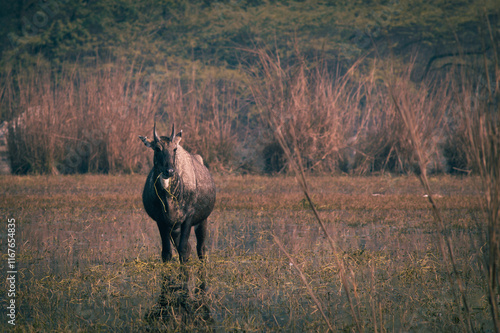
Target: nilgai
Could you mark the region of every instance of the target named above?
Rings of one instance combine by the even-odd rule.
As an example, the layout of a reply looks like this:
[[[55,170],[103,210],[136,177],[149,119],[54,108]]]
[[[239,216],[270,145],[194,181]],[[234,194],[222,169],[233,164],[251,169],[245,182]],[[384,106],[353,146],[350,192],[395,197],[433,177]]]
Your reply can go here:
[[[214,207],[216,196],[215,184],[209,171],[204,165],[200,155],[192,155],[180,146],[182,131],[176,134],[174,125],[170,136],[158,136],[155,122],[153,131],[154,139],[138,136],[147,147],[154,150],[154,165],[147,178],[143,192],[143,203],[146,211],[151,218],[156,221],[160,232],[162,243],[162,258],[163,262],[171,260],[172,254],[171,242],[176,246],[179,256],[180,262],[184,263],[188,260],[190,252],[189,237],[192,227],[194,227],[197,243],[197,253],[200,260],[204,259],[206,250],[205,242],[207,234],[207,219]]]

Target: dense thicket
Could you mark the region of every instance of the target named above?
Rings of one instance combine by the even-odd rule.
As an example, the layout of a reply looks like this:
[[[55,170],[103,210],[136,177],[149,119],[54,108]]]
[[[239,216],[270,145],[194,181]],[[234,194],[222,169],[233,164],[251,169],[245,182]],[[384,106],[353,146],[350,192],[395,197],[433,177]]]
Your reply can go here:
[[[421,54],[424,70],[450,63],[450,56],[457,53],[457,42],[464,46],[466,53],[481,53],[480,29],[486,14],[494,25],[498,20],[498,4],[495,0],[475,1],[317,1],[264,1],[256,0],[210,1],[148,0],[144,1],[122,0],[80,1],[76,0],[50,0],[44,1],[23,0],[19,1],[3,1],[0,32],[0,50],[2,54],[2,69],[19,63],[28,66],[33,64],[35,55],[41,54],[45,61],[52,64],[74,61],[86,62],[99,58],[111,62],[126,59],[140,63],[160,75],[174,65],[189,70],[192,64],[217,67],[236,72],[242,61],[248,58],[243,49],[256,46],[274,46],[285,56],[291,56],[292,43],[298,43],[306,58],[318,56],[341,63],[346,67],[377,45],[379,54],[390,50],[403,59],[416,50]]]
[[[84,1],[64,0],[4,2],[0,16],[0,76],[0,120],[12,120],[22,114],[38,123],[46,115],[44,127],[29,128],[23,120],[9,133],[14,172],[117,172],[138,170],[148,163],[140,150],[133,156],[120,156],[120,138],[102,126],[102,119],[131,122],[123,130],[135,131],[126,135],[149,134],[155,114],[159,120],[177,122],[186,129],[186,146],[203,155],[210,166],[217,169],[276,172],[287,169],[269,122],[269,111],[297,116],[280,119],[290,134],[300,139],[298,149],[306,158],[306,167],[318,171],[407,171],[404,143],[398,141],[400,123],[387,101],[384,91],[390,67],[396,68],[390,73],[408,73],[407,68],[411,63],[410,86],[422,95],[424,87],[434,87],[448,75],[450,67],[468,67],[470,75],[485,78],[484,59],[488,70],[494,70],[494,60],[498,53],[499,9],[495,1],[284,1],[235,0],[231,1],[121,0]],[[460,124],[443,115],[439,133],[434,133],[435,170],[467,170],[472,167],[460,147]],[[79,153],[79,165],[66,169],[68,152],[78,151],[78,144],[93,150]],[[50,148],[46,154],[36,139],[45,127]],[[74,128],[57,137],[53,135],[68,121]],[[108,139],[89,138],[88,133],[107,133]],[[104,78],[115,87],[105,87]],[[127,138],[125,147],[135,144]],[[17,158],[23,150],[27,156]],[[86,122],[87,115],[95,120]]]

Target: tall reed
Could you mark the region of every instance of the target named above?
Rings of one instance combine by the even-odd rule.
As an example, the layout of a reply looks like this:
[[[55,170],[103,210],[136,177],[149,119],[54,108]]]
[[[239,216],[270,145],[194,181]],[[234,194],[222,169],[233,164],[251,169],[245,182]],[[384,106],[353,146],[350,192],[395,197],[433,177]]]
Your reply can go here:
[[[213,170],[230,170],[237,167],[234,155],[239,143],[237,135],[238,127],[237,119],[238,113],[241,109],[241,99],[238,95],[238,86],[234,81],[212,77],[198,77],[194,74],[190,79],[175,78],[165,81],[166,96],[164,98],[164,112],[168,115],[168,119],[185,132],[186,138],[183,144],[190,152],[200,154],[203,158],[205,163]]]
[[[453,244],[448,230],[448,226],[443,219],[431,189],[427,173],[428,164],[432,153],[433,141],[442,128],[446,112],[450,104],[451,96],[447,82],[441,85],[423,82],[417,85],[411,82],[412,65],[403,73],[396,73],[392,67],[387,82],[388,92],[396,113],[400,118],[407,135],[402,134],[398,139],[407,144],[411,154],[406,155],[410,158],[408,162],[419,179],[431,207],[434,219],[436,223],[438,239],[444,263],[448,271],[448,277],[451,285],[457,285],[459,296],[456,296],[455,302],[462,305],[465,310],[459,312],[464,330],[474,331],[471,319],[471,310],[466,295],[466,287],[458,268],[453,250]]]
[[[339,157],[333,155],[347,142],[347,138],[356,122],[356,110],[347,111],[341,107],[345,104],[358,105],[361,94],[359,88],[355,89],[350,84],[349,76],[356,67],[352,67],[348,73],[331,82],[325,72],[317,70],[310,76],[306,74],[306,69],[302,62],[295,68],[283,68],[278,55],[274,57],[263,49],[256,52],[260,60],[262,72],[254,72],[254,82],[251,87],[255,100],[263,121],[267,124],[284,153],[287,161],[308,203],[330,246],[350,308],[352,316],[359,332],[364,332],[364,327],[351,294],[352,282],[346,274],[346,264],[343,259],[338,246],[329,234],[318,212],[310,194],[305,174],[305,168],[310,170],[319,167],[334,170],[330,166],[321,164],[335,163]],[[322,305],[314,294],[300,268],[294,264],[311,297],[317,305],[328,327],[332,330],[332,326],[322,309]],[[285,250],[278,238],[274,236],[276,242],[293,263],[293,259]],[[318,150],[325,154],[321,157],[317,156]],[[309,163],[318,160],[313,165]]]
[[[273,55],[265,50],[257,50],[254,54],[258,57],[260,66],[250,69],[250,74],[256,83],[251,86],[255,103],[260,114],[262,133],[271,144],[275,140],[273,122],[279,125],[284,139],[287,143],[294,154],[300,155],[305,170],[312,171],[332,172],[337,170],[339,166],[339,160],[343,150],[352,144],[349,139],[353,137],[362,122],[362,110],[360,102],[364,96],[365,84],[351,80],[353,73],[357,71],[357,63],[345,75],[330,72],[327,68],[320,63],[314,68],[310,68],[302,61],[292,64],[282,64],[279,54]]]
[[[500,39],[500,32],[492,28],[488,16],[484,15],[483,32],[483,54],[477,65],[468,70],[461,68],[458,75],[458,82],[454,88],[454,96],[457,104],[454,114],[456,120],[465,131],[465,147],[469,158],[475,165],[482,181],[482,188],[485,216],[487,224],[487,230],[485,242],[487,245],[483,253],[485,272],[488,289],[488,299],[496,332],[500,332],[500,316],[498,302],[500,295],[500,158],[500,51],[497,44]]]
[[[138,134],[151,136],[153,121],[157,118],[176,123],[178,128],[184,130],[187,139],[182,143],[192,152],[201,154],[207,164],[216,169],[231,169],[234,151],[237,144],[235,118],[240,107],[235,82],[212,78],[205,78],[153,80],[133,66],[118,65],[100,66],[96,69],[74,70],[68,67],[61,72],[48,69],[41,66],[8,77],[0,89],[2,104],[6,109],[7,117],[12,119],[8,137],[11,164],[14,173],[98,173],[135,172],[149,167],[151,163],[145,150],[138,139]]]
[[[69,69],[59,72],[40,67],[20,72],[6,84],[13,93],[7,97],[10,102],[9,112],[13,118],[9,131],[8,142],[12,168],[14,173],[35,173],[130,172],[136,170],[146,162],[137,143],[137,136],[151,120],[158,107],[160,93],[151,82],[146,82],[140,78],[140,73],[136,73],[122,65],[106,67],[86,72],[79,72]]]

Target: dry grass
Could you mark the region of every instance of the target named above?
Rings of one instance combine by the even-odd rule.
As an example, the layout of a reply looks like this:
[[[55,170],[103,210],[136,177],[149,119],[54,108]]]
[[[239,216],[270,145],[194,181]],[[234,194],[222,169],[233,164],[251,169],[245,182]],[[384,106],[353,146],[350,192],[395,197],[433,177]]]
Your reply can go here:
[[[499,235],[500,219],[500,64],[500,51],[497,44],[500,39],[500,33],[492,28],[489,19],[486,15],[483,30],[483,58],[481,62],[480,71],[469,73],[463,68],[459,73],[460,78],[454,88],[454,96],[457,101],[458,105],[455,111],[455,116],[460,127],[464,128],[465,145],[469,160],[473,161],[478,170],[482,183],[483,201],[488,229],[485,241],[484,262],[485,273],[488,283],[488,298],[496,331],[500,333],[500,315],[498,301],[500,294],[500,239]],[[477,78],[477,72],[481,75]],[[485,50],[491,48],[489,52]]]
[[[299,187],[291,177],[232,176],[216,177],[219,199],[210,220],[209,261],[202,265],[193,258],[184,270],[176,263],[161,265],[159,235],[155,224],[143,211],[140,195],[145,175],[125,176],[57,176],[1,177],[2,197],[0,205],[3,216],[17,218],[19,251],[19,277],[17,330],[22,331],[48,331],[108,330],[129,331],[159,330],[176,331],[325,331],[327,327],[313,301],[288,259],[275,243],[272,234],[276,235],[302,271],[335,331],[357,330],[339,275],[339,268],[321,231],[299,191]],[[365,331],[461,331],[462,325],[445,267],[441,263],[438,234],[423,191],[417,179],[412,177],[311,177],[308,181],[311,194],[329,233],[341,250],[338,254],[347,264],[355,308]],[[486,293],[488,284],[481,273],[481,240],[486,231],[477,179],[443,176],[429,179],[444,219],[450,221],[449,236],[453,242],[457,266],[465,281],[471,306],[471,321],[477,332],[493,329]],[[8,324],[3,320],[0,325],[5,328]]]
[[[135,72],[123,65],[112,68],[104,68],[88,72],[66,69],[60,73],[40,67],[23,71],[2,83],[12,92],[3,96],[2,102],[9,106],[8,111],[13,120],[9,129],[8,142],[11,164],[13,173],[74,173],[95,172],[106,173],[135,171],[147,162],[141,148],[137,143],[137,134],[143,132],[159,107],[159,95],[152,83],[142,79],[140,71]]]
[[[249,69],[252,80],[250,86],[261,121],[263,140],[272,147],[272,143],[280,144],[274,134],[276,129],[280,129],[284,141],[289,144],[291,152],[301,156],[304,170],[330,172],[338,170],[343,151],[353,145],[352,138],[364,127],[361,101],[372,87],[369,85],[370,81],[357,80],[353,78],[358,70],[358,64],[353,65],[345,74],[335,73],[329,70],[320,61],[314,68],[310,68],[302,61],[300,51],[295,50],[294,54],[298,59],[296,63],[288,64],[282,63],[279,54],[273,54],[265,50],[261,49],[254,52],[259,61],[259,66]],[[280,162],[285,165],[291,161],[285,159]]]
[[[96,64],[98,69],[79,69],[65,68],[59,72],[40,66],[4,76],[0,83],[0,102],[8,120],[12,120],[9,130],[8,142],[12,172],[16,174],[97,173],[128,173],[140,171],[149,167],[150,162],[137,137],[143,135],[151,136],[154,118],[159,120],[160,130],[168,131],[172,122],[188,136],[185,147],[194,153],[203,153],[206,162],[214,169],[231,168],[236,144],[235,119],[241,103],[236,96],[237,85],[228,80],[193,77],[191,81],[179,78],[172,78],[158,82],[154,81],[155,77],[141,72],[139,67],[120,65],[105,67]],[[166,121],[171,122],[162,129]]]
[[[344,72],[330,68],[320,61],[306,66],[298,49],[288,63],[282,63],[279,55],[260,48],[251,52],[260,60],[260,66],[248,67],[245,78],[219,78],[217,74],[201,76],[194,67],[191,75],[168,71],[161,79],[153,73],[142,73],[139,66],[117,65],[95,69],[76,70],[66,67],[58,72],[41,66],[3,75],[0,81],[0,100],[2,119],[18,119],[8,136],[10,156],[13,172],[18,174],[83,173],[131,173],[147,169],[151,163],[143,146],[138,144],[137,135],[151,135],[153,121],[156,116],[160,132],[168,132],[172,123],[185,132],[184,146],[192,153],[200,153],[209,167],[215,171],[261,172],[276,173],[289,170],[284,153],[274,135],[274,128],[279,127],[292,152],[300,154],[304,170],[320,173],[346,173],[363,174],[391,172],[407,174],[413,172],[416,164],[411,145],[406,139],[405,123],[392,102],[383,79],[382,66],[389,66],[385,60],[374,60],[367,70],[356,63]],[[445,171],[470,172],[476,160],[467,154],[467,127],[459,115],[453,112],[457,107],[446,85],[420,85],[409,82],[411,65],[400,64],[409,71],[397,73],[398,87],[406,99],[399,101],[420,111],[432,108],[432,112],[421,112],[413,115],[418,123],[416,131],[428,156],[424,166],[437,173]],[[474,99],[474,86],[463,86],[467,104]],[[435,89],[427,96],[424,89]]]
[[[443,264],[448,269],[448,276],[451,285],[457,285],[457,291],[453,291],[455,303],[464,308],[458,312],[463,331],[473,332],[475,331],[471,322],[471,312],[465,284],[461,273],[458,269],[456,260],[453,250],[454,243],[448,233],[449,224],[444,220],[436,202],[430,186],[427,173],[430,157],[433,153],[432,148],[436,144],[432,144],[433,139],[442,127],[442,123],[449,103],[449,95],[446,83],[433,88],[424,82],[417,86],[412,84],[410,79],[412,70],[410,65],[404,76],[392,74],[388,81],[388,90],[396,113],[400,118],[408,134],[407,138],[400,136],[400,141],[407,141],[409,153],[407,162],[413,169],[421,183],[430,204],[436,226]]]
[[[491,28],[488,17],[485,17],[486,37],[483,38],[483,69],[478,71],[481,76],[477,80],[477,72],[467,73],[465,68],[461,69],[457,78],[431,85],[425,82],[415,85],[410,82],[412,66],[409,66],[406,75],[395,74],[391,67],[390,75],[387,85],[394,109],[401,119],[408,134],[408,142],[415,171],[427,195],[439,235],[439,242],[445,267],[448,267],[448,276],[450,283],[458,287],[454,293],[455,301],[461,308],[458,313],[461,319],[464,331],[476,332],[473,324],[469,297],[464,273],[458,266],[454,250],[457,245],[449,234],[450,222],[444,218],[432,192],[427,173],[428,166],[433,147],[432,140],[441,130],[446,113],[463,129],[461,136],[465,137],[462,149],[468,153],[468,160],[473,161],[481,178],[485,217],[484,221],[487,225],[486,238],[478,242],[484,246],[483,255],[484,278],[488,287],[487,297],[489,302],[494,330],[500,333],[499,311],[498,307],[499,291],[500,244],[498,230],[500,219],[500,123],[499,115],[500,107],[500,80],[499,61],[500,53],[497,49],[498,33]],[[450,108],[449,103],[455,99],[459,105]],[[486,51],[487,43],[492,48],[491,52]]]
[[[204,162],[213,170],[221,171],[237,167],[235,154],[238,144],[237,132],[238,124],[237,118],[242,109],[242,96],[237,95],[238,87],[235,81],[213,78],[197,78],[193,71],[193,78],[187,82],[178,78],[167,81],[164,88],[167,92],[163,100],[164,106],[164,111],[168,116],[168,120],[175,123],[178,129],[182,129],[188,139],[182,143],[191,153],[198,153],[204,157]]]

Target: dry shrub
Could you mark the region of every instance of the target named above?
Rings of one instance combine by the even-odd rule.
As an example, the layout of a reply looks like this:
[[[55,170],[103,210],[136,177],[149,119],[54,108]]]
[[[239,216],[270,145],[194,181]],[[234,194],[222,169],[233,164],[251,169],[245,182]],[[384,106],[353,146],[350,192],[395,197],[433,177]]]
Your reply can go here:
[[[8,142],[12,169],[13,173],[36,173],[131,172],[140,168],[145,162],[140,145],[137,144],[137,135],[144,132],[144,128],[153,118],[159,104],[159,90],[151,83],[140,79],[140,73],[134,73],[123,66],[118,66],[80,72],[65,70],[60,74],[40,67],[33,70],[23,71],[6,84],[13,93],[7,97],[11,106],[9,112],[14,118],[9,129]]]
[[[400,140],[406,137],[403,133],[403,125],[400,119],[395,112],[394,108],[383,87],[378,86],[373,89],[367,97],[367,101],[371,107],[371,112],[367,114],[367,125],[364,131],[360,132],[358,139],[358,150],[363,153],[358,155],[356,162],[356,173],[361,174],[365,174],[373,172],[404,172],[405,163],[404,162],[408,153],[408,146],[406,140]]]
[[[276,141],[274,131],[279,129],[294,155],[300,156],[304,169],[310,171],[330,172],[338,170],[342,151],[349,146],[349,138],[354,135],[362,114],[360,102],[363,96],[364,84],[351,79],[357,68],[357,63],[345,74],[333,73],[320,63],[315,68],[310,68],[302,61],[288,65],[282,64],[279,55],[274,55],[264,50],[258,50],[254,53],[259,59],[259,67],[251,68],[250,73],[253,78],[251,87],[256,105],[261,117],[262,139],[264,146],[264,159],[276,165],[267,165],[267,170],[277,172],[282,169],[283,153]],[[299,60],[301,54],[296,50]]]
[[[140,78],[140,73],[127,72],[125,67],[106,68],[93,75],[80,78],[79,85],[79,92],[73,101],[76,106],[73,110],[72,115],[76,125],[72,132],[76,133],[81,142],[76,148],[75,152],[82,158],[78,171],[85,172],[131,172],[141,167],[144,162],[143,157],[143,148],[138,142],[138,134],[142,133],[158,110],[161,96],[161,87],[157,87],[155,83],[146,81]]]
[[[213,78],[167,79],[161,84],[145,79],[143,73],[122,65],[117,65],[83,72],[68,70],[58,73],[40,67],[30,71],[25,71],[12,78],[1,87],[2,105],[7,105],[9,117],[14,119],[8,137],[11,164],[14,173],[97,173],[134,172],[150,165],[144,149],[137,138],[138,134],[151,136],[155,116],[161,131],[171,132],[161,120],[168,120],[184,131],[186,139],[183,144],[191,152],[201,154],[208,165],[217,170],[224,170],[232,167],[234,153],[237,141],[235,119],[240,108],[240,100],[237,96],[237,86],[233,81]]]
[[[410,80],[413,68],[412,62],[404,71],[395,74],[390,78],[393,96],[388,90],[386,85],[372,85],[372,89],[366,94],[367,105],[370,106],[366,121],[366,129],[360,132],[358,146],[360,151],[364,152],[359,159],[357,169],[358,173],[391,171],[399,173],[420,172],[420,167],[416,161],[410,139],[405,122],[410,121],[414,127],[415,133],[422,144],[422,149],[425,153],[424,164],[426,171],[441,171],[444,166],[442,161],[440,147],[446,136],[443,130],[446,110],[449,106],[451,97],[447,84],[440,84],[437,80],[415,83]],[[396,104],[403,109],[412,110],[408,114],[410,118],[406,119],[397,111]],[[393,101],[391,95],[396,99]]]
[[[236,118],[240,109],[240,99],[237,95],[237,84],[233,81],[213,77],[203,78],[193,78],[188,81],[180,79],[170,79],[165,83],[167,93],[164,99],[164,110],[168,117],[168,121],[175,124],[176,128],[183,130],[185,139],[182,144],[192,153],[200,154],[203,158],[206,165],[213,170],[223,171],[232,169],[234,165],[234,155],[237,144],[237,125]]]
[[[54,90],[52,73],[38,69],[30,71],[19,74],[15,78],[11,77],[5,83],[11,93],[4,98],[9,101],[8,114],[17,116],[10,125],[7,140],[11,165],[13,173],[23,174],[28,172],[49,173],[57,172],[56,163],[64,158],[64,143],[68,139],[64,126],[69,120],[68,115],[59,111],[65,108],[64,101],[68,88]]]
[[[456,122],[456,117],[447,117],[447,123],[445,127],[446,134],[444,143],[443,144],[443,156],[446,161],[446,172],[453,174],[469,174],[473,172],[477,174],[477,168],[473,160],[471,160],[466,148],[468,140],[466,134],[466,128],[464,127],[462,122]]]
[[[299,156],[304,170],[324,172],[354,172],[360,174],[383,171],[403,173],[419,171],[415,160],[402,117],[396,110],[383,80],[378,79],[380,71],[374,62],[372,71],[365,76],[359,75],[359,63],[354,64],[345,74],[333,73],[320,64],[310,70],[302,61],[288,65],[282,63],[279,55],[273,55],[264,50],[256,50],[261,65],[250,70],[253,80],[251,87],[256,105],[261,117],[263,156],[266,163],[264,170],[278,172],[286,168],[284,155],[281,145],[277,144],[274,131],[279,129],[293,154]],[[403,107],[414,109],[413,119],[419,136],[423,141],[426,158],[425,167],[429,170],[439,171],[443,169],[440,146],[444,140],[443,128],[446,110],[451,100],[447,85],[437,85],[437,81],[414,84],[410,79],[413,67],[411,63],[404,71],[398,74],[395,86],[398,103]]]

